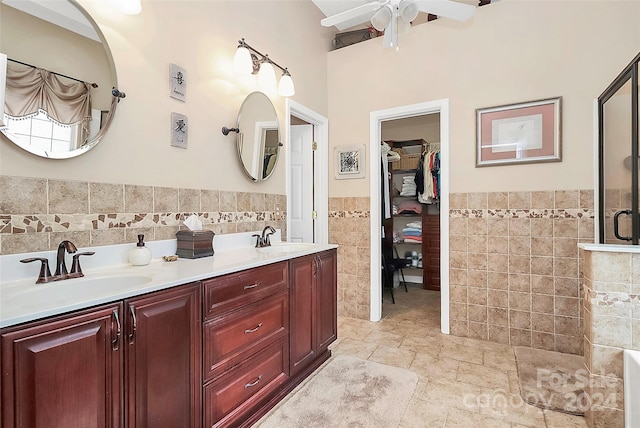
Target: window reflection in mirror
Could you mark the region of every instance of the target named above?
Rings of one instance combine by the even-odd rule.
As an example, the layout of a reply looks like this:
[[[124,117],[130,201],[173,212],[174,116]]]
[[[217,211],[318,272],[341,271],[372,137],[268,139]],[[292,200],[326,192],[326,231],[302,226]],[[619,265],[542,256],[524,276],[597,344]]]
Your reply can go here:
[[[0,7],[0,51],[8,56],[7,64],[17,70],[26,70],[33,66],[56,73],[61,83],[66,85],[77,84],[77,80],[98,85],[90,88],[91,108],[85,119],[71,124],[51,120],[52,115],[42,108],[16,117],[3,115],[8,127],[2,130],[3,138],[36,155],[51,158],[68,158],[84,153],[97,144],[104,134],[113,116],[116,104],[110,90],[117,85],[116,74],[110,51],[100,30],[86,12],[74,1],[58,1],[2,0]],[[56,19],[62,18],[65,24]]]

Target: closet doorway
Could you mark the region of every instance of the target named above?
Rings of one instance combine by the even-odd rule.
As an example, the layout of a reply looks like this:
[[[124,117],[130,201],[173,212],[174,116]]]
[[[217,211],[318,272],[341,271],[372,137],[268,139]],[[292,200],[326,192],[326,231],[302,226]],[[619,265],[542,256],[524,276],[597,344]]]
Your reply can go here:
[[[440,309],[440,329],[444,334],[449,334],[449,243],[448,238],[449,228],[449,120],[448,99],[411,105],[371,113],[370,144],[371,197],[371,313],[370,319],[375,322],[382,318],[382,275],[381,271],[383,244],[382,236],[384,232],[382,225],[385,216],[382,207],[383,198],[381,180],[374,180],[373,177],[381,177],[382,161],[381,142],[386,140],[407,141],[423,139],[427,142],[439,142],[440,158],[440,188],[439,203],[428,209],[429,214],[436,215],[439,221]],[[405,280],[410,283],[421,284],[424,280],[422,271],[404,270]],[[404,285],[394,289],[395,296],[399,296],[405,293]],[[385,291],[385,304],[392,305],[390,295]],[[398,258],[404,257],[404,249],[398,252]],[[387,226],[387,231],[392,230]]]
[[[398,310],[439,314],[440,266],[440,197],[439,180],[440,116],[438,112],[424,115],[386,121],[381,123],[381,132],[383,143],[382,152],[387,154],[387,163],[382,163],[383,175],[381,183],[383,236],[382,241],[383,277],[383,298],[382,317]],[[436,325],[440,326],[440,317],[429,316]]]

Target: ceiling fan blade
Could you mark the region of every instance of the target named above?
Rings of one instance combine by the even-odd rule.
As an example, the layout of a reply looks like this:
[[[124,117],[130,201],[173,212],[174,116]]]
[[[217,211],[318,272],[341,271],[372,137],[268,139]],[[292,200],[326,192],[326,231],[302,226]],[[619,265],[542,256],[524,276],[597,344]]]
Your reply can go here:
[[[453,20],[465,21],[471,18],[475,12],[475,6],[449,0],[418,0],[416,2],[418,7],[421,12],[429,13],[441,17],[455,19]]]
[[[337,25],[343,22],[355,19],[361,17],[363,18],[362,22],[367,22],[370,18],[370,14],[380,8],[384,4],[376,1],[375,2],[371,2],[328,17],[321,20],[321,25],[325,27],[329,27]]]

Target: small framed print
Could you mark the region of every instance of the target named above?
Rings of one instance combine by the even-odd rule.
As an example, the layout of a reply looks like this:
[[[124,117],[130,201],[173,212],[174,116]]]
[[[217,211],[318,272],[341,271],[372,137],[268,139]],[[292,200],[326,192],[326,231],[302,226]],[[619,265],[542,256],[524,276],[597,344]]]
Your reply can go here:
[[[349,146],[334,148],[336,166],[335,164],[335,179],[346,179],[365,178],[365,146],[362,144]]]
[[[561,97],[481,109],[476,110],[477,135],[476,158],[476,167],[543,162],[558,162],[562,161],[561,150]]]
[[[187,116],[182,114],[173,112],[171,115],[171,146],[186,149],[188,144],[188,121]]]
[[[186,102],[186,70],[183,68],[175,64],[170,64],[170,77],[169,75],[170,83],[170,97],[174,98],[183,102]]]

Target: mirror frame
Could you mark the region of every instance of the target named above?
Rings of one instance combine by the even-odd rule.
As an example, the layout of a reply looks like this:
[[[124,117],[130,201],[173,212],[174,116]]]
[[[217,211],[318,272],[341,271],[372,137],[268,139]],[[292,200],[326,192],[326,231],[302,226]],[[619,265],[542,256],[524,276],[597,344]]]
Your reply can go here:
[[[276,147],[276,157],[273,166],[267,175],[258,177],[253,176],[245,164],[242,157],[242,147],[243,143],[242,139],[244,134],[240,131],[237,132],[236,139],[236,150],[238,159],[246,176],[254,182],[264,181],[271,177],[276,168],[280,155],[280,148],[282,145],[280,138],[281,133],[280,128],[280,123],[277,112],[270,98],[262,92],[258,91],[254,91],[247,95],[242,104],[239,110],[236,122],[236,128],[242,131],[241,122],[243,111],[251,97],[261,96],[268,102],[272,110],[274,120],[269,120],[259,121],[266,124],[261,129],[261,134],[265,134],[269,131],[274,129],[273,127],[265,126],[276,121],[277,125],[276,131],[278,143]],[[264,152],[265,142],[261,141],[262,154]],[[260,140],[264,140],[267,136],[263,135]]]
[[[24,147],[11,139],[5,132],[0,130],[0,135],[6,140],[25,151],[40,157],[50,159],[67,159],[79,156],[86,153],[97,145],[107,132],[113,120],[118,101],[125,96],[118,97],[113,95],[113,91],[117,90],[118,86],[118,82],[117,73],[114,60],[111,49],[100,27],[93,18],[83,6],[75,0],[65,0],[78,10],[93,27],[103,46],[111,76],[112,93],[111,98],[111,103],[103,125],[95,136],[76,149],[65,152],[49,152],[45,150],[37,149],[32,149]]]

